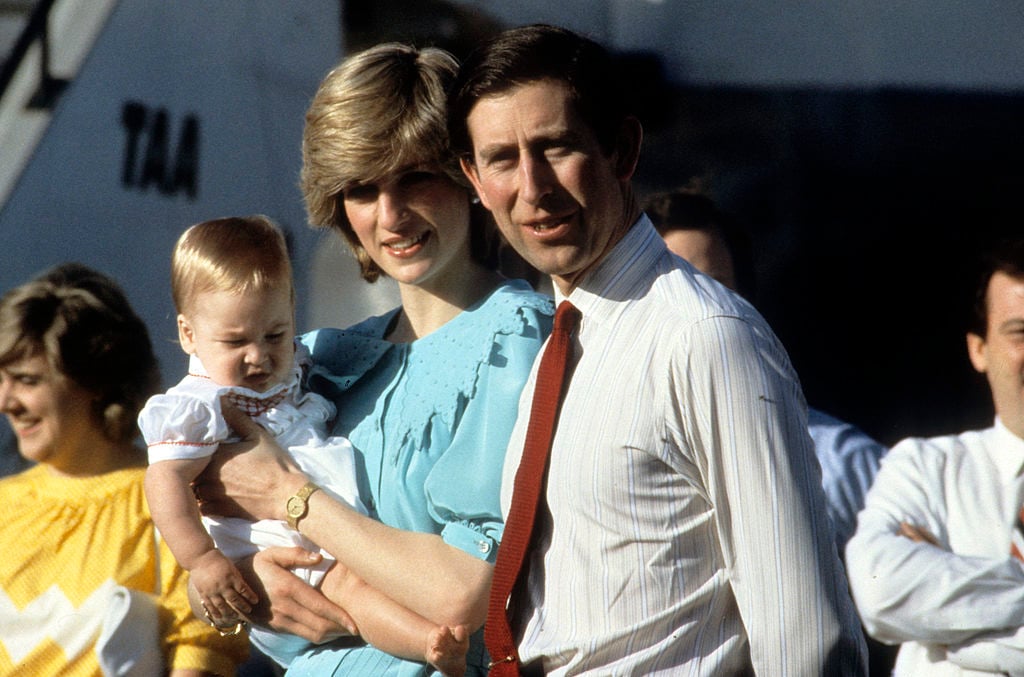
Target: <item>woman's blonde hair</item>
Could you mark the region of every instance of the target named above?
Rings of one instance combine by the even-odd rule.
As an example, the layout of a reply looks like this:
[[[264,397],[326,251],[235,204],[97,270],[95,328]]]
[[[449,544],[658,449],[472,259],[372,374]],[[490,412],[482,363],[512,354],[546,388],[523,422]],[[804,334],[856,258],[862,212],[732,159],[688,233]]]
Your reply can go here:
[[[136,419],[143,405],[159,389],[159,371],[146,326],[133,310],[120,287],[111,278],[81,264],[65,263],[10,291],[0,299],[0,366],[42,354],[53,369],[95,396],[93,411],[97,423],[107,438],[116,443],[131,442],[138,434]]]
[[[301,185],[310,222],[313,226],[336,228],[343,234],[359,261],[364,279],[373,282],[382,274],[359,242],[345,214],[341,196],[345,189],[354,184],[373,182],[404,168],[422,164],[437,165],[454,181],[468,190],[468,185],[449,149],[446,122],[446,94],[458,71],[457,61],[448,52],[435,48],[418,49],[400,43],[384,43],[351,56],[327,74],[308,109],[303,137],[303,163]]]
[[[286,284],[293,296],[292,271],[285,238],[279,227],[270,219],[261,215],[240,217],[227,217],[205,221],[189,227],[179,238],[175,246],[171,263],[171,288],[173,301],[178,312],[188,315],[197,294],[221,291],[235,293],[260,292]]]

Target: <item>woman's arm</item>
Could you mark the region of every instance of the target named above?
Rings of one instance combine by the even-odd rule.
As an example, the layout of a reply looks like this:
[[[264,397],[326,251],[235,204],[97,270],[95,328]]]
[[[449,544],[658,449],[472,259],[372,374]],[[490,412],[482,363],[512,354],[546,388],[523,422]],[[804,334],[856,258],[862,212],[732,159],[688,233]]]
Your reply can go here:
[[[401,605],[438,624],[451,626],[464,625],[473,630],[481,626],[485,617],[492,569],[491,565],[445,543],[440,536],[396,529],[361,514],[334,500],[323,492],[316,492],[309,498],[307,515],[298,523],[300,531],[330,553],[369,585],[388,594]],[[268,433],[241,412],[226,406],[223,415],[244,441],[221,446],[200,481],[203,510],[209,513],[257,519],[286,519],[286,503],[308,480]]]
[[[308,516],[299,523],[304,534],[333,554],[348,568],[373,588],[384,591],[401,605],[437,624],[452,626],[464,625],[474,631],[483,625],[493,566],[445,543],[440,536],[395,529],[358,513],[318,491],[310,499]],[[333,599],[330,571],[323,585],[325,594]],[[388,559],[378,558],[375,553],[388,552]]]

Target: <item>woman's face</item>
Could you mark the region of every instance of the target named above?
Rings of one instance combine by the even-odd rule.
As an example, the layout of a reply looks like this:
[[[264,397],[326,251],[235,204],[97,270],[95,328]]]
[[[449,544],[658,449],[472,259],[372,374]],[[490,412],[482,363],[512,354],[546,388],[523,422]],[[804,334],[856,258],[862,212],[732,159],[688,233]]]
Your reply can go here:
[[[346,215],[360,243],[381,270],[401,284],[422,287],[442,285],[446,276],[461,267],[471,265],[469,242],[469,226],[470,216],[467,190],[453,181],[438,168],[430,166],[413,166],[372,183],[355,184],[343,190],[342,199]]]
[[[103,435],[92,412],[95,396],[52,368],[46,358],[40,353],[8,364],[0,369],[0,409],[7,418],[17,438],[21,455],[31,461],[47,464],[59,472],[76,475],[76,466],[88,464],[88,459],[79,455],[91,453],[85,447]],[[103,450],[94,448],[93,453],[99,455]]]

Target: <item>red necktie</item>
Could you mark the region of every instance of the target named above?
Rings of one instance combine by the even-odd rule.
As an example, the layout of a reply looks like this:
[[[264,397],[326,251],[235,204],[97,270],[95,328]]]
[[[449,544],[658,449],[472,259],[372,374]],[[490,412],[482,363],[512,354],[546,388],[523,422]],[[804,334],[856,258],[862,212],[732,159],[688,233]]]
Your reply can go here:
[[[492,658],[490,677],[519,676],[519,659],[507,612],[508,601],[521,569],[530,542],[545,475],[560,403],[571,337],[580,319],[580,312],[566,300],[556,310],[553,329],[539,367],[522,457],[515,477],[511,504],[495,565],[484,632],[486,646]]]

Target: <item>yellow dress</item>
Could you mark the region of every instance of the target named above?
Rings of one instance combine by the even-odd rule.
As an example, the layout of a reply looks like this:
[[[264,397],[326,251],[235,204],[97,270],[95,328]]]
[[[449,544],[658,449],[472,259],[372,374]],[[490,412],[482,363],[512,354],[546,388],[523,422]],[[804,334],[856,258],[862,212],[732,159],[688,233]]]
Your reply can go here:
[[[19,675],[75,677],[101,675],[95,644],[115,585],[158,594],[160,627],[167,668],[204,670],[223,675],[232,675],[248,653],[244,635],[224,638],[191,615],[187,600],[187,577],[162,541],[158,542],[143,491],[144,468],[130,468],[84,479],[57,476],[41,465],[0,481],[0,677]]]

